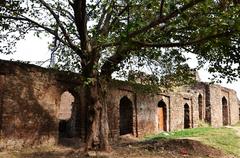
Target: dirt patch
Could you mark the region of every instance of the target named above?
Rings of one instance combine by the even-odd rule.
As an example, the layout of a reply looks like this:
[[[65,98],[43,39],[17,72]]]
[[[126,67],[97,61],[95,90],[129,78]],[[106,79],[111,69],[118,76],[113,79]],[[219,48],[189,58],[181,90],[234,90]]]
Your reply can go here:
[[[125,144],[125,147],[123,146],[122,150],[126,149],[128,146],[128,148],[132,148],[143,152],[142,154],[144,155],[148,153],[152,155],[153,156],[168,158],[182,157],[213,157],[211,158],[218,157],[231,157],[233,156],[228,156],[226,155],[222,152],[221,151],[209,146],[203,144],[197,141],[185,139],[179,139],[175,140],[169,140],[149,141],[137,143]],[[119,151],[121,150],[117,150],[115,151]]]
[[[31,158],[76,158],[91,157],[114,158],[180,158],[184,157],[191,158],[234,158],[234,156],[224,154],[224,153],[219,150],[209,146],[205,145],[198,141],[186,139],[163,140],[153,141],[146,141],[140,142],[135,139],[128,142],[126,138],[124,140],[120,139],[118,143],[113,144],[113,151],[110,153],[92,151],[87,154],[84,154],[83,147],[77,148],[73,147],[59,146],[45,147],[41,148],[26,149],[19,151],[5,151],[0,153],[0,158]]]
[[[166,140],[150,141],[131,143],[127,143],[117,146],[115,149],[116,152],[114,156],[118,157],[118,155],[121,155],[121,157],[153,157],[172,158],[178,158],[182,157],[195,158],[209,157],[214,158],[234,158],[234,156],[224,154],[223,152],[219,150],[209,146],[203,144],[198,141],[186,139],[178,139],[176,140]]]

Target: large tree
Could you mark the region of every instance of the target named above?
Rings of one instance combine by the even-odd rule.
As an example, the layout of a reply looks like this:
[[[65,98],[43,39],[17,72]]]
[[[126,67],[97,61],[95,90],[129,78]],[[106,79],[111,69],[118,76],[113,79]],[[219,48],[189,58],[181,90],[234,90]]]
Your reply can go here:
[[[240,6],[238,0],[172,0],[170,1],[162,0],[54,0],[0,0],[0,31],[1,43],[0,47],[1,53],[8,53],[12,52],[17,40],[24,38],[27,33],[34,32],[36,36],[46,35],[51,37],[54,41],[48,46],[58,57],[58,61],[68,63],[64,66],[74,66],[78,68],[85,80],[85,104],[88,116],[88,130],[86,142],[86,149],[97,146],[104,150],[109,150],[108,133],[108,123],[106,107],[101,98],[104,97],[101,86],[106,81],[110,79],[112,74],[117,71],[123,66],[129,66],[134,61],[141,66],[146,64],[155,69],[159,66],[168,67],[176,67],[170,70],[177,72],[184,72],[186,67],[182,63],[186,61],[181,52],[190,52],[198,55],[199,61],[209,61],[209,70],[212,72],[219,72],[224,75],[235,76],[240,74],[239,56],[240,34]]]

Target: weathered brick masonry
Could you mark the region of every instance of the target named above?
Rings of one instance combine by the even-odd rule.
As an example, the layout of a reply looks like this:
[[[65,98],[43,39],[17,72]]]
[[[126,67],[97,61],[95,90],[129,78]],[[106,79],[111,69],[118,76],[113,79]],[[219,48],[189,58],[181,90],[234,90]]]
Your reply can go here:
[[[86,134],[86,118],[84,106],[82,106],[83,96],[81,76],[76,74],[47,69],[32,65],[14,62],[4,61],[0,60],[0,123],[1,139],[0,144],[2,148],[19,147],[45,143],[57,143],[62,138],[73,138],[76,140],[83,141]],[[184,87],[173,92],[158,92],[146,93],[136,91],[131,85],[126,82],[120,81],[112,81],[108,87],[106,101],[108,108],[108,113],[110,132],[110,138],[114,139],[118,139],[120,135],[131,134],[138,137],[163,131],[170,131],[197,127],[200,120],[210,123],[212,126],[217,127],[234,124],[239,121],[239,103],[235,91],[216,85],[210,85],[206,83],[199,82],[193,86]]]

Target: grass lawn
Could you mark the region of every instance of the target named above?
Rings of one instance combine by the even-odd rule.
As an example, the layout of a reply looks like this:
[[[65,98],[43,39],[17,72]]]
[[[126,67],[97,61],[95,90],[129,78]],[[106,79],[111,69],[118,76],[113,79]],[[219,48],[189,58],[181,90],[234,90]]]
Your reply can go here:
[[[213,128],[206,126],[199,128],[189,129],[180,131],[172,132],[166,132],[156,135],[152,135],[145,138],[145,140],[161,140],[159,141],[145,141],[143,140],[139,142],[138,140],[129,143],[125,140],[121,143],[114,145],[114,152],[105,157],[118,158],[138,157],[145,158],[160,158],[158,157],[167,158],[180,158],[187,156],[190,158],[217,157],[221,158],[227,155],[232,154],[229,156],[235,155],[236,157],[240,157],[240,123],[235,126],[219,128]],[[19,150],[12,150],[0,151],[0,158],[81,158],[85,156],[85,153],[83,152],[83,148],[75,148],[56,145],[57,146],[42,146],[31,148],[26,148]],[[217,150],[203,144],[210,145],[220,150]],[[194,139],[192,140],[178,140],[182,138]],[[223,154],[221,151],[225,152],[227,154]],[[166,139],[162,142],[161,139]],[[199,141],[203,143],[199,143]]]
[[[181,130],[183,131],[169,132],[164,132],[157,135],[153,135],[145,137],[148,140],[171,139],[189,138],[190,139],[198,140],[205,144],[212,146],[221,150],[227,153],[233,154],[234,155],[240,157],[240,136],[236,134],[238,129],[240,132],[240,123],[237,124],[231,128],[224,127],[220,128],[204,127],[191,129]]]

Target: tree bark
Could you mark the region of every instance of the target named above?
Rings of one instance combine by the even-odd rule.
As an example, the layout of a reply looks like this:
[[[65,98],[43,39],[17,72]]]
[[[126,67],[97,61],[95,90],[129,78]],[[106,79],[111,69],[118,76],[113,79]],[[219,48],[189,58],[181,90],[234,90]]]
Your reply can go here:
[[[83,76],[86,78],[91,78],[92,82],[85,85],[84,86],[85,95],[84,100],[85,98],[84,104],[86,111],[86,137],[85,141],[86,141],[85,151],[92,150],[111,151],[111,147],[110,147],[108,138],[109,132],[108,121],[107,110],[107,106],[105,102],[106,98],[105,93],[105,88],[102,88],[101,85],[105,85],[105,83],[101,82],[99,76],[98,72],[92,68],[91,67],[95,64],[92,64],[96,62],[92,62],[91,66],[89,67],[85,67],[86,71],[83,72]]]

